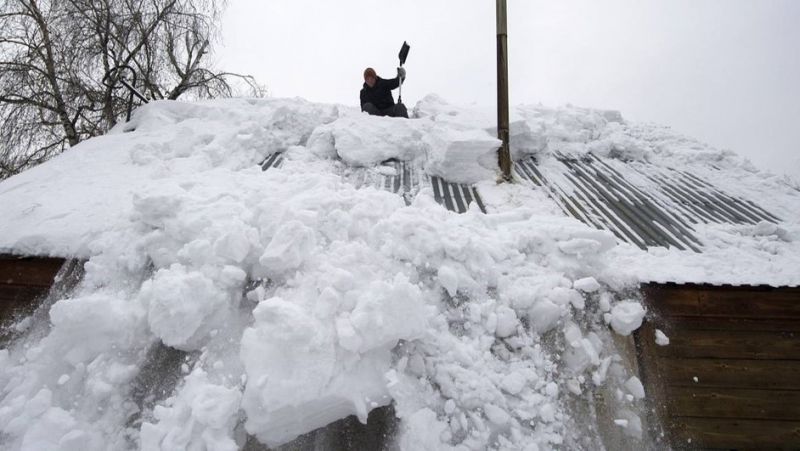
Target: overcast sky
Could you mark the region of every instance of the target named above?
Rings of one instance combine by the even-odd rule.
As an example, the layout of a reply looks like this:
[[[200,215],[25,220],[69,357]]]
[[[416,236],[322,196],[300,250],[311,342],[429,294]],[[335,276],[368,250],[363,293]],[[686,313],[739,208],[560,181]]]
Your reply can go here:
[[[746,156],[761,168],[800,175],[800,0],[560,0],[508,0],[510,104],[535,103],[557,106],[569,103],[580,106],[620,110],[626,119],[661,123],[720,148],[727,148]],[[402,95],[409,108],[428,93],[437,93],[452,103],[489,105],[495,104],[495,0],[228,0],[217,58],[222,68],[255,75],[275,97],[298,96],[313,101],[357,105],[364,67],[371,66],[388,79],[396,73],[397,53],[404,39],[412,46],[407,62],[408,78]]]

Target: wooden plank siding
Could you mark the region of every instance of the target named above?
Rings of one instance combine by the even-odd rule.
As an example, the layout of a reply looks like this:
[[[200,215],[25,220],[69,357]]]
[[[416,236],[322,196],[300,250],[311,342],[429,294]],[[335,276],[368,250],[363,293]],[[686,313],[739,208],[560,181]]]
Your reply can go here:
[[[7,285],[20,285],[42,287],[50,287],[54,277],[65,261],[63,258],[41,257],[21,257],[9,255],[0,255],[0,283]]]
[[[4,254],[0,254],[0,347],[19,337],[26,329],[18,329],[11,326],[26,317],[39,324],[46,323],[52,303],[68,295],[83,279],[85,260],[44,257],[23,257]]]
[[[38,257],[22,257],[4,254],[0,258],[0,321],[4,322],[9,318],[20,312],[30,313],[35,308],[34,301],[43,297],[48,293],[58,272],[64,264],[66,260],[62,258]]]
[[[800,432],[800,421],[772,421],[739,419],[696,417],[679,417],[674,419],[673,426],[677,432],[673,439],[674,443],[682,443],[674,449],[704,449],[727,450],[798,450],[798,436]]]
[[[648,312],[647,319],[634,337],[642,380],[650,397],[652,417],[649,424],[656,425],[655,435],[663,432],[670,446],[676,449],[800,449],[800,288],[657,284],[646,284],[641,287]],[[660,347],[653,342],[656,328],[662,330],[670,339],[670,345]]]

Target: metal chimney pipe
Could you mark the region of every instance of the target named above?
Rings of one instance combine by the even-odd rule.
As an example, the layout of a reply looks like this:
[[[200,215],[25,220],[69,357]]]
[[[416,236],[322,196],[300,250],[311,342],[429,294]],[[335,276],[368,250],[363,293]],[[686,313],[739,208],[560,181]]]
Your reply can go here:
[[[497,58],[497,125],[498,137],[502,142],[502,146],[498,151],[498,160],[502,175],[504,181],[511,182],[511,161],[509,145],[509,106],[508,81],[507,36],[507,5],[506,0],[496,0]]]

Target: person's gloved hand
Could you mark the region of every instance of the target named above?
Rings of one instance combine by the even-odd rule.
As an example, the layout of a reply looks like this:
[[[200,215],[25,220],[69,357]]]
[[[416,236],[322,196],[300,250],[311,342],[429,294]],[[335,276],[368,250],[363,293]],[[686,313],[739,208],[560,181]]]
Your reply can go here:
[[[405,79],[406,77],[406,72],[405,68],[401,67],[398,67],[397,70],[398,77],[402,78],[400,79]]]

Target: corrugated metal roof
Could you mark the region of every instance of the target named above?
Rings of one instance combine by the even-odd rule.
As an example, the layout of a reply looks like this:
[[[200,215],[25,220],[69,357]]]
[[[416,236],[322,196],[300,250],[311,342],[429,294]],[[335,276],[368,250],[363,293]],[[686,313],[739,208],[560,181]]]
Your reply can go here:
[[[378,180],[378,186],[388,191],[403,195],[405,200],[408,205],[421,187],[431,186],[436,202],[453,212],[464,213],[472,202],[476,202],[480,210],[485,213],[485,207],[476,189],[469,185],[448,182],[437,176],[429,176],[410,163],[392,159],[381,163],[385,166],[389,166],[395,169],[395,175],[383,175]]]
[[[543,165],[538,164],[533,157],[515,162],[515,172],[520,178],[547,189],[550,195],[565,213],[597,228],[611,231],[620,239],[644,249],[653,246],[671,247],[699,252],[702,244],[695,234],[693,224],[706,223],[755,224],[763,220],[778,223],[778,218],[750,201],[729,195],[691,173],[640,162],[628,163],[598,157],[590,153],[578,158],[557,153],[553,162]],[[644,186],[637,186],[630,181],[635,178],[644,181]]]
[[[283,160],[282,152],[276,152],[267,156],[267,157],[260,165],[263,171],[265,171],[273,167],[277,168],[282,164]]]
[[[394,168],[394,174],[386,174],[368,170],[357,171],[352,177],[356,186],[373,186],[402,196],[406,204],[409,205],[421,187],[431,187],[434,195],[436,202],[453,212],[462,213],[466,212],[470,204],[476,203],[482,213],[486,213],[485,207],[477,191],[473,186],[448,182],[437,176],[429,176],[411,163],[394,159],[382,162],[382,166]],[[278,168],[283,162],[283,157],[279,151],[270,155],[260,164],[263,171],[273,167]]]
[[[590,153],[580,157],[556,153],[553,160],[541,165],[532,157],[514,162],[514,168],[518,177],[545,188],[565,213],[599,229],[609,230],[619,239],[644,249],[660,246],[700,252],[703,244],[696,235],[694,225],[702,223],[735,224],[756,224],[761,221],[780,222],[779,218],[750,201],[729,195],[691,172],[640,162],[627,162],[599,157]],[[388,160],[382,164],[394,169],[393,174],[365,170],[357,171],[350,176],[357,186],[371,186],[401,195],[409,205],[421,187],[431,187],[436,201],[452,212],[464,213],[474,201],[483,213],[487,211],[477,191],[473,186],[448,182],[436,176],[429,176],[411,163],[397,160]],[[274,153],[266,158],[261,165],[263,170],[279,166],[284,162],[281,153]]]

